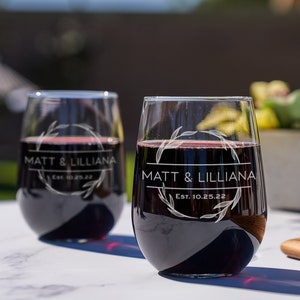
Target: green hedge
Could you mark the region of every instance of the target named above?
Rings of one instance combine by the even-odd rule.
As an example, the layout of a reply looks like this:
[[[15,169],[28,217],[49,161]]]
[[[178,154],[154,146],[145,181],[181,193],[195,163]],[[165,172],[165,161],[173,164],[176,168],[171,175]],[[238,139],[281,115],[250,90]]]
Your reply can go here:
[[[7,199],[15,199],[16,184],[17,172],[17,163],[13,161],[0,161],[0,200]]]

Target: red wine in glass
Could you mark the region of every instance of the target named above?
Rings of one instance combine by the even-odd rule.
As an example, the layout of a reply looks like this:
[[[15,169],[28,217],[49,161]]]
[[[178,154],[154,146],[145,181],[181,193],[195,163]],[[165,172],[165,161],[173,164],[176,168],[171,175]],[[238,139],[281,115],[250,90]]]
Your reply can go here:
[[[229,275],[239,273],[250,261],[262,240],[264,233],[266,221],[266,211],[263,199],[264,195],[260,183],[262,179],[259,166],[260,151],[257,145],[249,143],[231,143],[231,148],[224,148],[223,142],[186,141],[176,148],[164,150],[159,163],[155,162],[160,143],[156,141],[138,142],[136,162],[135,184],[133,194],[133,216],[134,230],[140,247],[146,257],[161,273],[170,274],[215,274]],[[231,157],[234,152],[236,157]]]
[[[40,145],[38,138],[25,138],[21,143],[21,159],[19,167],[18,198],[25,218],[34,231],[40,236],[50,239],[100,239],[112,228],[119,217],[124,204],[124,168],[123,145],[116,139],[108,138],[96,139],[92,137],[55,137],[53,138],[45,138]]]

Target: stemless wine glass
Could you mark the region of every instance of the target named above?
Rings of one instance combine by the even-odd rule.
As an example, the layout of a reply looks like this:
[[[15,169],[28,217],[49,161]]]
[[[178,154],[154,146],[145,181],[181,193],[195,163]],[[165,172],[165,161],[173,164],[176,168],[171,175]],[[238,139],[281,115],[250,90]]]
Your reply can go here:
[[[29,94],[27,109],[24,115],[19,163],[17,199],[25,219],[31,228],[43,239],[55,240],[86,241],[93,239],[101,239],[111,230],[121,213],[126,198],[125,187],[125,168],[122,124],[118,104],[118,96],[115,92],[89,91],[37,91]]]
[[[144,100],[139,129],[135,169],[132,208],[132,219],[134,231],[139,247],[148,261],[163,275],[197,278],[229,276],[239,273],[249,263],[261,242],[265,231],[267,213],[264,182],[259,139],[253,109],[252,99],[248,97],[146,97]]]

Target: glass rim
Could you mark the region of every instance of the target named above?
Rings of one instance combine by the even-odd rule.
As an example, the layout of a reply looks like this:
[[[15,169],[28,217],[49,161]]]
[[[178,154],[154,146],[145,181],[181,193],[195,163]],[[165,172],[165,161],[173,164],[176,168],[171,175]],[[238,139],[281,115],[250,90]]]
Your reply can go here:
[[[194,101],[210,101],[215,102],[224,101],[228,102],[241,101],[246,101],[250,102],[253,100],[252,97],[248,96],[145,96],[143,100],[147,102],[154,101],[166,101],[170,102],[175,101],[173,102],[178,102],[183,101],[181,102]]]
[[[85,90],[36,90],[28,93],[28,98],[41,99],[46,98],[50,99],[52,98],[59,99],[57,98],[70,99],[74,98],[97,99],[105,99],[112,98],[116,99],[118,98],[118,94],[116,92],[108,91]]]

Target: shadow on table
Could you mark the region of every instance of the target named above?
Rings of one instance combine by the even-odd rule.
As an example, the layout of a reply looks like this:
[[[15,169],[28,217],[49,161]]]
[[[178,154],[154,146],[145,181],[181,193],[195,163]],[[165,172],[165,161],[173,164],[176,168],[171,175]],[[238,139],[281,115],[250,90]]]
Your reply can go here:
[[[195,284],[202,284],[245,289],[278,293],[285,294],[300,295],[300,271],[294,270],[278,269],[274,268],[252,267],[247,267],[238,275],[230,277],[211,279],[193,279],[173,277],[164,275],[160,275],[163,277],[171,280]],[[134,237],[133,236],[109,235],[104,240],[98,241],[81,242],[57,241],[51,241],[43,239],[40,239],[41,241],[52,245],[80,250],[127,257],[138,258],[144,258],[144,257],[140,250]]]
[[[75,249],[80,250],[100,253],[113,255],[130,257],[137,258],[144,258],[144,257],[139,248],[136,241],[135,237],[131,236],[113,235],[108,235],[105,239],[101,240],[90,241],[86,242],[85,240],[80,240],[75,242],[73,241],[51,241],[46,239],[40,238],[40,241],[53,245],[63,247]]]
[[[160,276],[176,281],[185,282],[196,284],[203,284],[227,287],[236,288],[241,288],[245,289],[269,292],[285,294],[300,295],[300,271],[294,270],[279,269],[275,268],[251,267],[247,267],[241,273],[237,275],[232,277],[228,277],[211,279],[194,279],[180,278],[163,275]]]

